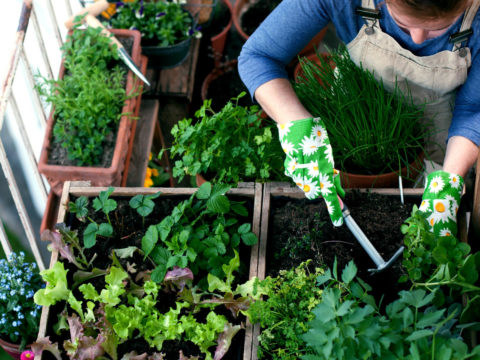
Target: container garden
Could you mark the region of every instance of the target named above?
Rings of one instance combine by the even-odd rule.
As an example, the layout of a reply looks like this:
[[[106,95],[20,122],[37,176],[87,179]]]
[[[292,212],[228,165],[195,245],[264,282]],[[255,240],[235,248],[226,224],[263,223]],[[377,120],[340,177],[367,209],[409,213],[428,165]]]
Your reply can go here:
[[[340,351],[362,351],[362,337],[373,335],[361,332],[365,327],[359,323],[350,323],[351,327],[348,332],[342,331],[345,325],[342,321],[358,302],[382,304],[370,309],[369,314],[376,314],[370,325],[386,312],[391,319],[395,318],[385,305],[413,295],[426,300],[428,296],[431,306],[433,298],[418,284],[411,290],[411,282],[397,283],[398,278],[413,268],[403,268],[401,259],[382,272],[371,276],[367,269],[376,267],[346,227],[334,228],[331,224],[327,209],[323,200],[306,200],[302,191],[285,183],[266,183],[264,187],[258,269],[257,273],[259,278],[269,277],[269,287],[274,290],[264,304],[257,302],[247,311],[258,321],[269,325],[262,328],[255,320],[252,359],[262,358],[277,359],[297,359],[306,354],[316,354],[319,359],[345,358]],[[382,256],[387,259],[403,244],[404,232],[401,226],[410,215],[413,205],[420,202],[423,189],[406,189],[405,194],[405,205],[401,204],[398,189],[362,189],[347,191],[345,200],[353,217]],[[389,331],[398,335],[397,340],[386,346],[391,352],[392,347],[401,347],[404,355],[410,351],[410,345],[414,340],[406,338],[410,335],[403,332],[410,327],[403,323],[399,328],[389,327]],[[335,288],[347,290],[335,295],[327,292],[325,285],[333,281]],[[338,316],[330,317],[326,304],[330,304],[339,310]],[[337,295],[346,296],[344,307],[334,301]],[[332,318],[340,322],[327,330],[323,328]],[[290,308],[287,303],[280,310],[284,298],[296,305]],[[435,302],[442,314],[448,306]],[[382,334],[374,335],[372,341],[379,344]],[[312,336],[306,333],[323,323]],[[328,334],[336,328],[341,330],[334,336]],[[415,252],[410,243],[406,244],[408,251]],[[409,230],[419,233],[419,226]],[[275,314],[277,310],[282,312],[280,318]],[[352,358],[360,358],[361,354],[356,353]],[[340,308],[345,308],[346,313],[342,315]],[[365,312],[361,319],[370,317]],[[353,270],[352,259],[357,266]],[[429,341],[426,349],[431,350]],[[353,299],[347,297],[353,293]],[[423,314],[423,308],[417,315]],[[447,329],[447,338],[451,335]],[[315,315],[319,321],[314,322]]]
[[[175,67],[181,64],[187,57],[190,51],[192,37],[201,35],[194,18],[190,12],[182,7],[180,3],[159,1],[157,2],[144,2],[136,0],[134,1],[126,2],[121,6],[117,6],[117,11],[110,21],[111,27],[125,29],[136,28],[142,35],[142,53],[149,58],[149,67],[154,68],[167,69]]]
[[[236,30],[243,40],[246,41],[255,30],[280,2],[277,0],[235,0],[233,8],[233,23]],[[310,41],[299,53],[299,55],[303,55],[307,54],[316,48],[322,41],[327,31],[327,27],[325,27],[313,38]]]
[[[382,83],[377,81],[371,72],[355,65],[349,57],[346,47],[331,53],[313,54],[301,59],[294,72],[295,76],[293,87],[301,102],[313,116],[319,116],[325,124],[332,147],[336,167],[342,172],[342,184],[348,187],[394,187],[398,185],[398,177],[400,173],[411,185],[423,168],[423,146],[428,130],[417,121],[423,116],[423,108],[414,105],[411,96],[401,94],[397,88],[392,94],[385,90]],[[357,183],[359,175],[369,175]]]
[[[172,175],[180,181],[186,176],[192,176],[201,175],[213,183],[221,182],[235,185],[242,182],[263,182],[277,180],[287,180],[283,168],[285,154],[279,145],[277,128],[273,121],[264,119],[259,115],[259,106],[246,107],[239,105],[238,99],[234,98],[223,107],[219,112],[215,112],[210,106],[211,100],[206,100],[200,109],[196,111],[195,119],[184,119],[175,124],[171,131],[173,139],[170,151],[171,157],[176,158]]]
[[[235,311],[235,304],[247,306],[248,295],[241,299],[234,290],[236,285],[255,278],[257,266],[258,245],[252,245],[259,233],[262,186],[258,185],[228,190],[226,186],[193,188],[100,188],[80,186],[67,182],[63,193],[57,228],[61,234],[68,236],[69,246],[77,262],[87,268],[84,272],[66,260],[67,247],[60,245],[60,237],[52,232],[45,234],[43,238],[53,241],[50,269],[68,268],[66,280],[70,287],[78,275],[91,273],[92,269],[96,276],[83,278],[83,284],[91,283],[99,294],[104,290],[103,294],[113,289],[107,285],[116,281],[115,289],[122,288],[129,293],[129,302],[121,289],[110,299],[103,297],[103,310],[98,314],[98,299],[94,296],[95,290],[77,285],[75,290],[69,294],[80,300],[85,296],[95,303],[92,314],[84,305],[67,307],[71,324],[88,323],[85,317],[94,315],[101,320],[103,314],[107,314],[111,332],[123,340],[126,333],[119,330],[136,321],[133,312],[124,319],[118,311],[124,311],[137,296],[138,309],[143,308],[146,315],[141,318],[146,320],[148,316],[145,306],[151,307],[152,301],[158,301],[151,311],[163,319],[162,314],[168,314],[172,325],[183,323],[188,332],[187,319],[168,309],[180,306],[182,316],[192,313],[185,308],[186,301],[196,301],[188,295],[192,291],[191,284],[199,286],[195,298],[215,309],[215,316],[209,313],[206,322],[219,315],[218,320],[223,324],[225,318],[234,319],[229,310],[218,304],[227,304],[229,309]],[[126,353],[130,356],[143,354],[147,347],[149,354],[163,352],[168,359],[189,359],[200,352],[215,352],[217,339],[231,344],[227,354],[220,353],[226,347],[220,346],[216,358],[243,358],[250,353],[251,326],[238,314],[233,327],[228,326],[209,330],[214,336],[208,335],[211,340],[200,341],[205,334],[199,324],[192,342],[169,340],[168,333],[138,324],[134,339],[120,341],[116,354],[120,360]],[[45,350],[41,355],[38,347],[42,348],[48,335],[51,342],[62,344],[64,340],[70,340],[68,330],[58,335],[52,329],[66,305],[64,297],[43,307],[39,334],[36,344],[36,359],[47,358]],[[172,251],[170,245],[179,247],[181,243],[191,248],[185,255],[177,254],[166,263],[161,259]],[[233,291],[228,299],[217,292],[216,300],[207,295],[216,291],[212,281],[218,281],[217,286],[231,286]],[[223,239],[227,237],[231,240],[226,247],[208,247],[213,244],[214,233]],[[89,350],[97,352],[95,337],[101,326],[89,328],[94,341],[89,343]],[[110,220],[114,231],[113,237],[100,235],[100,227],[105,228]],[[85,231],[94,221],[101,224],[93,239]],[[199,302],[194,307],[200,311],[192,316],[204,318],[208,312]],[[85,199],[88,200],[88,220],[84,223],[78,219],[84,216]],[[177,286],[182,287],[184,296],[176,299],[177,305],[173,302]],[[155,203],[150,214],[144,213],[147,203],[146,198]],[[42,294],[36,293],[35,300],[41,302],[49,295],[48,289]],[[198,249],[197,239],[205,245],[204,252],[197,251],[194,258],[194,249]],[[114,351],[106,346],[104,356],[109,359]],[[91,207],[92,202],[95,207],[101,203],[102,209],[95,213]],[[180,270],[175,263],[185,261],[189,263]],[[198,217],[198,224],[186,218],[193,215]],[[240,268],[231,275],[230,270],[238,267],[235,261],[240,261]],[[163,340],[161,349],[147,344],[158,344]],[[178,275],[177,280],[166,285],[174,275]],[[120,304],[113,305],[117,296],[122,299]],[[220,218],[230,219],[222,227]],[[221,264],[230,264],[221,270],[216,266]],[[168,324],[157,319],[152,324]],[[151,241],[156,234],[160,236],[155,243]],[[179,356],[179,349],[183,350],[184,357]],[[208,230],[213,226],[217,227],[215,232]],[[107,267],[111,277],[105,277]],[[227,281],[222,271],[230,275]],[[72,231],[78,232],[78,239],[74,236]],[[178,231],[180,239],[172,234]],[[217,337],[226,331],[226,337]],[[201,209],[207,205],[208,213]],[[165,230],[170,234],[164,239]],[[213,359],[204,353],[202,357]],[[156,228],[161,229],[159,233],[154,232]],[[237,246],[236,253],[231,246]],[[172,318],[178,315],[178,321]],[[88,266],[82,259],[87,259]],[[79,245],[73,249],[72,244]],[[101,356],[98,352],[94,357]]]
[[[120,185],[124,171],[129,149],[129,140],[133,135],[133,122],[131,116],[139,101],[141,92],[135,97],[128,97],[120,111],[122,115],[118,124],[118,130],[109,136],[112,146],[104,148],[101,165],[91,166],[77,166],[74,161],[66,159],[66,154],[62,155],[59,151],[62,147],[57,145],[54,141],[54,131],[57,119],[53,105],[47,124],[44,140],[38,165],[39,172],[45,175],[52,189],[58,196],[62,192],[63,182],[70,180],[80,180],[89,181],[96,186]],[[130,55],[136,64],[140,66],[140,32],[131,30],[118,30],[112,29],[111,32],[122,42],[129,43],[131,47]],[[127,72],[125,90],[126,94],[133,94],[138,91],[139,80],[134,75],[131,70]],[[64,79],[66,68],[63,60],[60,68],[59,79]],[[68,124],[69,119],[65,119],[65,123]]]

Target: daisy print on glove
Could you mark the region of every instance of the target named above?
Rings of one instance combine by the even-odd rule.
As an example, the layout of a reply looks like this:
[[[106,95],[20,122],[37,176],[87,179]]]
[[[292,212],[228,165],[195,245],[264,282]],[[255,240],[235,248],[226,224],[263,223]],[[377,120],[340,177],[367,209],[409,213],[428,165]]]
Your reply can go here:
[[[279,124],[278,129],[281,145],[286,155],[285,162],[285,174],[290,177],[294,182],[305,194],[306,198],[311,199],[315,199],[321,197],[325,199],[332,222],[335,226],[341,226],[343,223],[343,218],[337,193],[344,197],[344,193],[339,181],[333,180],[337,173],[334,169],[334,164],[332,152],[326,129],[322,121],[318,118],[315,119],[309,118],[300,120],[293,121],[287,124]]]
[[[464,182],[461,176],[443,171],[437,171],[428,175],[422,200],[419,210],[424,213],[433,233],[438,237],[457,236],[457,224],[456,219]]]

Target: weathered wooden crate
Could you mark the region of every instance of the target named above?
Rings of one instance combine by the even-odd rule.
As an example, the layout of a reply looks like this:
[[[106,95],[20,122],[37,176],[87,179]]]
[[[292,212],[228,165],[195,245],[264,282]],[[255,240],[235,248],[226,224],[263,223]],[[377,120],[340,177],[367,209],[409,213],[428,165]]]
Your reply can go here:
[[[256,272],[259,279],[264,279],[267,273],[266,263],[269,228],[269,223],[271,219],[272,200],[276,198],[282,197],[294,199],[305,199],[303,191],[289,183],[275,182],[264,184],[263,189],[262,211],[259,247],[258,252],[258,259]],[[253,324],[253,336],[251,348],[251,360],[257,360],[258,338],[261,330],[259,324]],[[410,189],[404,189],[404,195],[405,199],[413,199],[418,200],[418,206],[420,203],[421,197],[423,193],[423,189]],[[393,196],[400,198],[400,193],[399,189],[383,188],[368,189],[369,192]],[[367,189],[355,189],[359,191],[367,191]],[[352,214],[353,218],[356,215]]]
[[[260,235],[260,230],[261,208],[263,184],[245,183],[241,187],[232,189],[226,193],[228,195],[253,200],[252,228],[252,232],[256,234],[259,239]],[[57,223],[65,222],[67,218],[67,205],[72,196],[78,197],[80,196],[93,197],[98,196],[99,192],[107,190],[107,187],[91,187],[88,182],[66,182],[64,186],[57,219]],[[150,194],[154,194],[161,190],[161,197],[186,197],[192,195],[198,188],[169,188],[119,187],[110,195],[113,197],[130,197],[140,194],[146,195]],[[243,360],[250,360],[253,337],[253,326],[247,321],[245,329],[243,352]],[[249,278],[257,276],[259,248],[259,242],[251,248],[249,272]],[[38,338],[48,336],[47,332],[47,328],[49,324],[50,311],[50,307],[43,307],[41,315]],[[56,251],[52,251],[50,262],[50,269],[59,259],[59,253]],[[44,356],[36,356],[34,360],[41,360]]]

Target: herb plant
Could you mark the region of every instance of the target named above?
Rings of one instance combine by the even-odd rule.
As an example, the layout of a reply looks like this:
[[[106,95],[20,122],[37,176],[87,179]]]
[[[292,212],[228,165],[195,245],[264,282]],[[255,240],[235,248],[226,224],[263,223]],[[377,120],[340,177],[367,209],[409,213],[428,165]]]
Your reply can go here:
[[[171,149],[171,157],[181,157],[175,163],[173,170],[173,176],[182,180],[186,175],[193,176],[197,174],[211,175],[208,181],[236,184],[240,181],[258,181],[262,182],[275,180],[279,181],[287,179],[283,173],[284,154],[277,137],[278,132],[276,126],[272,120],[262,120],[258,114],[259,110],[258,106],[247,107],[239,106],[237,100],[246,94],[242,92],[238,97],[229,102],[217,114],[211,109],[211,100],[206,100],[200,109],[195,113],[196,121],[189,119],[184,119],[180,121],[172,128],[171,132],[174,138]]]
[[[357,268],[351,261],[342,272],[341,278],[337,276],[335,266],[333,272],[329,270],[318,278],[318,285],[323,287],[321,302],[312,310],[316,318],[309,323],[309,330],[303,337],[312,352],[301,358],[305,360],[336,359],[469,359],[480,357],[480,345],[470,351],[461,337],[462,327],[455,325],[459,312],[460,303],[447,309],[438,309],[433,306],[434,293],[428,293],[424,290],[400,291],[398,299],[386,306],[385,315],[381,313],[363,283],[355,280]]]
[[[262,329],[259,338],[258,359],[298,360],[306,352],[306,345],[301,336],[307,331],[307,323],[315,318],[312,310],[321,300],[322,293],[320,288],[316,286],[316,278],[324,271],[319,269],[310,272],[308,268],[308,261],[294,269],[282,270],[277,277],[268,277],[260,282],[263,290],[266,294],[263,301],[258,301],[252,304],[246,313],[252,323],[259,323]]]
[[[402,167],[407,166],[421,153],[427,129],[418,122],[423,115],[423,106],[415,106],[409,94],[404,95],[396,86],[392,93],[387,92],[382,82],[375,79],[374,74],[355,64],[350,58],[347,49],[344,47],[330,53],[327,60],[317,53],[320,65],[305,58],[300,59],[302,74],[298,76],[293,86],[295,91],[302,103],[312,115],[320,117],[324,122],[328,132],[336,164],[343,170],[351,173],[372,174],[379,174],[390,171],[399,171]]]
[[[118,56],[114,47],[106,37],[101,35],[99,28],[88,28],[81,30],[76,26],[62,48],[64,57],[65,74],[62,79],[58,80],[43,78],[37,87],[45,100],[54,107],[54,116],[53,141],[61,144],[66,150],[69,159],[79,166],[94,166],[100,164],[106,140],[111,134],[115,134],[122,114],[122,108],[127,98],[136,94],[126,94],[125,87],[126,73],[118,63]]]
[[[42,287],[42,282],[35,263],[29,263],[25,261],[25,255],[23,252],[15,253],[13,252],[5,259],[0,260],[0,337],[5,340],[20,345],[20,349],[23,350],[27,344],[36,338],[38,332],[40,317],[40,306],[36,305],[33,300],[34,293]]]
[[[178,1],[168,1],[164,0],[154,1],[132,0],[134,1],[121,1],[116,3],[117,7],[116,13],[110,21],[112,27],[120,29],[134,29],[140,31],[142,35],[142,42],[149,46],[155,46],[164,47],[173,45],[178,43],[193,36],[197,37],[201,36],[200,28],[195,26],[192,16],[184,9]]]

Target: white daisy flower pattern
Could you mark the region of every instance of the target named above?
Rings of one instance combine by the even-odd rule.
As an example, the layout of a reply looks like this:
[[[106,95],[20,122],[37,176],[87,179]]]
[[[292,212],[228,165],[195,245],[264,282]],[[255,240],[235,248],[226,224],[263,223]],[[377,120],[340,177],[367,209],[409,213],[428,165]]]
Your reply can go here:
[[[315,125],[312,129],[312,135],[316,137],[317,137],[318,141],[323,145],[326,138],[327,138],[327,134],[326,130],[323,126],[319,125]]]
[[[329,163],[333,166],[334,166],[334,162],[332,148],[331,146],[326,146],[324,153],[325,157],[328,162]]]
[[[308,175],[312,177],[317,177],[319,174],[319,168],[318,161],[313,161],[309,163],[308,171]]]
[[[329,176],[321,173],[319,176],[320,187],[320,191],[322,195],[322,196],[326,196],[332,193],[331,187],[332,189],[333,184],[330,180]]]
[[[279,124],[277,125],[279,133],[280,140],[281,139],[282,139],[288,134],[293,123],[294,122],[289,122],[285,124]]]
[[[321,145],[319,141],[318,141],[316,137],[312,136],[309,137],[305,136],[300,145],[302,148],[303,153],[305,156],[309,156],[314,154],[318,149]]]
[[[458,189],[461,183],[459,176],[455,174],[450,174],[449,177],[449,182],[451,187],[455,189]]]
[[[447,228],[444,228],[440,230],[439,235],[443,237],[452,236],[451,230]]]
[[[433,201],[433,212],[431,216],[433,216],[435,221],[435,223],[442,222],[444,223],[449,221],[451,217],[449,201],[437,199]]]
[[[444,188],[445,184],[443,180],[440,176],[434,176],[429,185],[428,189],[430,192],[435,194],[439,192]]]
[[[426,199],[422,201],[420,206],[419,209],[419,210],[423,212],[427,212],[430,207],[430,201],[427,199]]]
[[[340,218],[334,221],[333,222],[333,226],[338,227],[342,226],[343,224],[343,219],[341,216]]]
[[[314,199],[318,197],[319,188],[315,181],[312,180],[312,179],[306,178],[304,180],[303,186],[303,190],[305,194],[305,196],[309,199]]]
[[[296,152],[298,152],[297,151],[292,143],[288,141],[283,141],[285,142],[281,142],[281,144],[282,148],[285,153],[285,154],[290,155]]]
[[[301,189],[303,190],[303,176],[294,174],[292,177],[293,182]]]
[[[331,202],[325,199],[325,202],[328,212],[330,215],[333,214],[334,210],[334,208]]]

